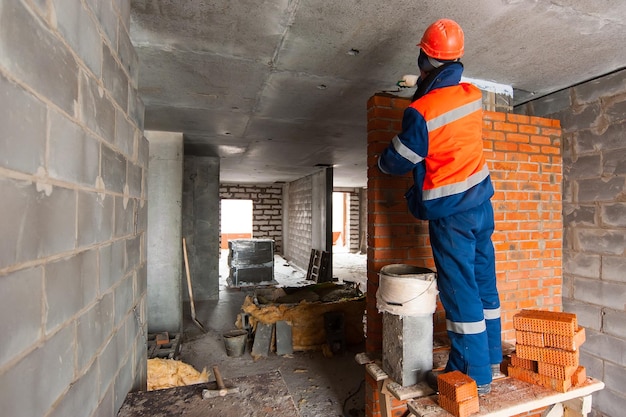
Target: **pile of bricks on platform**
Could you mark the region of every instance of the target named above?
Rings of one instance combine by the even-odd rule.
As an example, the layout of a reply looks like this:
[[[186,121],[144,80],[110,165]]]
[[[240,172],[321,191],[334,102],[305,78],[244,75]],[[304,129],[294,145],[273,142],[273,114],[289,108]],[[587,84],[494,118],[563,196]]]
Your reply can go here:
[[[585,333],[584,328],[578,327],[576,315],[571,313],[545,311],[539,310],[522,310],[513,317],[514,327],[516,331],[516,344],[515,353],[511,355],[511,362],[508,368],[508,376],[561,392],[566,392],[570,387],[582,384],[586,379],[586,372],[584,367],[579,365],[579,348],[585,340]]]
[[[440,407],[457,417],[466,417],[479,411],[479,401],[476,382],[473,379],[459,371],[454,371],[443,373],[438,376],[437,381],[439,393],[438,400]]]

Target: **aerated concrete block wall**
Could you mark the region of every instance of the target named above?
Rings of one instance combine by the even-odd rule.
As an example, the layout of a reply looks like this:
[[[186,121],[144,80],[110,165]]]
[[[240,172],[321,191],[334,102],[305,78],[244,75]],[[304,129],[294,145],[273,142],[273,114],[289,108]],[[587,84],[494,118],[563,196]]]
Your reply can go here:
[[[489,111],[485,111],[483,118],[484,149],[496,192],[492,200],[496,225],[493,241],[496,252],[496,270],[502,310],[502,339],[511,342],[515,339],[512,316],[524,307],[561,311],[562,277],[561,263],[562,253],[562,188],[561,131],[558,120]],[[368,186],[367,315],[366,348],[367,352],[380,352],[382,345],[382,316],[377,312],[376,301],[380,268],[391,263],[402,263],[434,269],[428,234],[427,222],[417,220],[408,211],[404,195],[412,183],[411,174],[401,177],[382,174],[377,167],[377,158],[401,127],[402,114],[410,101],[385,94],[377,94],[368,101]],[[371,417],[380,415],[376,382],[366,375],[366,414]],[[445,336],[445,314],[440,303],[433,318],[435,334]],[[394,402],[394,412],[406,412],[406,405]]]
[[[285,258],[302,269],[306,270],[310,259],[312,235],[313,182],[310,176],[292,182],[285,185],[284,200],[284,205],[285,209],[283,211],[286,215],[286,222],[285,239],[283,249]]]
[[[230,184],[222,184],[220,187],[220,199],[230,199],[251,200],[253,204],[252,235],[253,238],[268,238],[275,240],[275,252],[281,255],[283,250],[282,237],[282,221],[283,187],[276,185],[252,185]]]
[[[564,189],[563,193],[564,235],[563,307],[565,311],[576,313],[580,324],[586,328],[587,340],[581,349],[581,362],[587,369],[588,374],[604,381],[607,388],[593,395],[593,417],[622,417],[626,405],[626,279],[626,69],[601,78],[578,85],[520,106],[515,111],[520,113],[560,119],[563,131]]]
[[[148,144],[143,135],[143,106],[137,94],[137,57],[129,38],[130,8],[129,0],[51,1],[2,0],[0,7],[0,289],[0,414],[14,417],[115,416],[129,391],[146,387],[146,173],[148,162]]]

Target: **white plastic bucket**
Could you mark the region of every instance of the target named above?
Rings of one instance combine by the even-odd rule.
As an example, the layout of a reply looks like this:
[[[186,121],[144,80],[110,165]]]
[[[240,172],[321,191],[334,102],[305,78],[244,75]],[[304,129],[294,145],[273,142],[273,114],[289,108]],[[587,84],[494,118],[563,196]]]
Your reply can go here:
[[[378,312],[385,312],[402,316],[422,316],[435,314],[436,306],[436,299],[438,292],[435,272],[429,269],[405,264],[391,264],[381,268],[379,275],[379,287],[376,295]]]

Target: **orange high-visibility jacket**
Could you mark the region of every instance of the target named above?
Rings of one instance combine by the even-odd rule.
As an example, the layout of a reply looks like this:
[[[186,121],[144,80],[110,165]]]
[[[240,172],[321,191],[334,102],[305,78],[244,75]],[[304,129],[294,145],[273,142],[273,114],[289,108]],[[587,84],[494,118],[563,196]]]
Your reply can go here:
[[[393,138],[392,142],[379,159],[379,166],[383,172],[394,174],[403,174],[412,169],[414,178],[414,186],[406,194],[410,210],[419,219],[434,219],[451,215],[478,206],[492,197],[493,190],[483,152],[482,127],[482,92],[472,84],[462,83],[433,89],[412,103],[405,111],[403,121],[403,131]]]

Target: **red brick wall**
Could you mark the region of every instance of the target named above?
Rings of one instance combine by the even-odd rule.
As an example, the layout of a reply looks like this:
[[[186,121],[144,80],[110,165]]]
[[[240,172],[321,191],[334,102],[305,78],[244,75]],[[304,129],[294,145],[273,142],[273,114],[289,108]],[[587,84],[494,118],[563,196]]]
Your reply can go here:
[[[484,148],[496,192],[492,200],[495,214],[496,228],[493,238],[496,255],[496,270],[502,310],[503,341],[514,342],[512,316],[523,308],[539,308],[561,312],[562,274],[561,268],[562,246],[562,223],[561,200],[562,191],[561,132],[559,121],[506,113],[484,112]],[[412,176],[399,177],[382,174],[377,167],[377,157],[388,145],[393,136],[401,130],[401,117],[410,100],[378,93],[368,101],[368,200],[367,313],[366,352],[380,352],[382,345],[382,319],[376,308],[376,295],[379,279],[378,273],[383,266],[393,263],[403,263],[435,269],[429,243],[427,222],[416,220],[408,210],[403,194],[412,184]],[[440,302],[434,317],[435,335],[445,335],[445,315]],[[368,409],[375,415],[376,404],[368,404]]]

